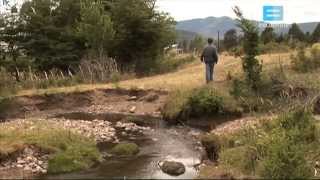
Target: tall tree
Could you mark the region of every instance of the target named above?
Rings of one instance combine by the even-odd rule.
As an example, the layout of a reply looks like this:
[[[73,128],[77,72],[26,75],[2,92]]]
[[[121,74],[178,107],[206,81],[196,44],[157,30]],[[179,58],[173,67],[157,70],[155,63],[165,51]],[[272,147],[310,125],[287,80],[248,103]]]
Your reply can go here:
[[[190,43],[190,50],[194,52],[199,53],[203,48],[205,44],[205,42],[203,38],[202,37],[202,36],[197,35]]]
[[[102,60],[103,57],[108,55],[108,52],[112,46],[113,41],[115,33],[111,19],[109,15],[104,11],[104,7],[101,1],[93,1],[89,0],[87,1],[82,1],[81,8],[81,20],[78,26],[78,31],[79,35],[85,38],[88,45],[91,51],[91,55],[95,56]]]
[[[27,67],[29,62],[25,61],[25,58],[22,58],[23,52],[23,48],[20,41],[23,36],[20,32],[21,32],[22,24],[21,20],[17,14],[16,12],[16,8],[12,7],[13,10],[11,14],[3,15],[1,19],[0,34],[0,43],[1,49],[0,66],[4,67],[8,71],[12,73],[15,77],[16,81],[20,81],[19,74],[19,70],[22,70]]]
[[[133,65],[137,73],[152,71],[152,67],[156,64],[158,57],[162,55],[163,49],[175,41],[175,31],[174,27],[175,23],[173,19],[166,14],[155,11],[154,4],[155,0],[116,0],[111,7],[112,18],[116,32],[115,37],[115,45],[112,51],[112,55],[115,56],[122,65]]]
[[[254,23],[244,17],[240,9],[236,6],[233,10],[234,10],[234,12],[237,16],[238,25],[242,31],[243,33],[243,44],[244,56],[242,59],[242,64],[244,72],[246,76],[247,83],[250,85],[253,90],[258,91],[259,86],[261,79],[262,65],[257,58],[258,52],[259,38],[258,29]]]
[[[224,49],[225,47],[227,51],[228,50],[232,48],[237,46],[238,42],[238,38],[236,29],[232,29],[228,30],[224,35],[224,39],[223,41]]]
[[[23,22],[23,28],[22,32],[25,36],[22,40],[26,55],[27,55],[35,59],[35,64],[38,69],[43,70],[48,70],[54,68],[58,68],[64,70],[66,70],[78,64],[83,53],[84,45],[83,40],[77,36],[75,32],[76,22],[80,20],[80,1],[76,0],[33,0],[31,1],[26,1],[22,6],[20,12],[20,17]]]
[[[311,36],[311,39],[313,43],[320,42],[320,23],[318,23],[317,27],[316,27]]]
[[[276,35],[272,26],[268,25],[261,34],[261,39],[264,44],[266,44],[270,42],[275,41],[276,37]]]
[[[294,23],[293,23],[289,30],[288,34],[289,36],[289,38],[291,38],[295,40],[304,41],[305,39],[305,35],[301,29],[300,28],[298,24]]]

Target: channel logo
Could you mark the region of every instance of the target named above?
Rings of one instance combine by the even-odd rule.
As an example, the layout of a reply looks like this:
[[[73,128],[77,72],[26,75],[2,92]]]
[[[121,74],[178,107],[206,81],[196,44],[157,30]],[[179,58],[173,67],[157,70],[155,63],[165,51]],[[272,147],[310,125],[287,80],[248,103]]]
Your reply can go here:
[[[283,21],[284,13],[283,14],[284,10],[283,12],[283,6],[263,6],[263,21]]]

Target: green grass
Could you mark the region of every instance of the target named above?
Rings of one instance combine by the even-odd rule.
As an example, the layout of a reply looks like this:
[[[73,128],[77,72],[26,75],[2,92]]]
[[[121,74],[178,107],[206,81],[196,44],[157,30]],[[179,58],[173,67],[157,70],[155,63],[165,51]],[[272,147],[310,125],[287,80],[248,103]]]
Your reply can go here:
[[[137,145],[134,143],[122,143],[118,144],[114,147],[111,149],[111,153],[118,156],[132,156],[137,154],[138,152],[139,154],[139,149],[138,145]]]
[[[245,128],[233,134],[225,135],[221,138],[220,142],[234,142],[227,145],[222,146],[219,155],[219,166],[237,172],[244,175],[261,178],[289,179],[292,178],[296,179],[307,178],[311,178],[313,175],[313,166],[319,157],[319,128],[309,110],[299,108],[294,111],[285,113],[272,121],[266,121],[255,127],[251,127]],[[211,135],[217,139],[216,135]],[[208,173],[206,169],[204,173]]]
[[[95,163],[101,160],[101,156],[99,150],[97,149],[95,141],[78,134],[75,134],[56,125],[47,122],[39,121],[28,121],[24,122],[12,122],[0,125],[0,157],[7,156],[20,150],[27,145],[33,145],[51,154],[49,162],[48,173],[64,173],[89,168]]]

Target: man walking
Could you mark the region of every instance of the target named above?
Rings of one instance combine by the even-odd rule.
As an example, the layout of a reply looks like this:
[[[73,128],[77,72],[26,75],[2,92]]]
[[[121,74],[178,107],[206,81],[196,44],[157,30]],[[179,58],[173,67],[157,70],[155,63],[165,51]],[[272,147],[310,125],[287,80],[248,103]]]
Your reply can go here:
[[[208,39],[208,44],[204,49],[201,56],[201,61],[205,63],[206,75],[206,82],[208,83],[212,81],[213,81],[214,67],[214,65],[218,63],[218,55],[216,47],[213,44],[213,39],[211,38]]]

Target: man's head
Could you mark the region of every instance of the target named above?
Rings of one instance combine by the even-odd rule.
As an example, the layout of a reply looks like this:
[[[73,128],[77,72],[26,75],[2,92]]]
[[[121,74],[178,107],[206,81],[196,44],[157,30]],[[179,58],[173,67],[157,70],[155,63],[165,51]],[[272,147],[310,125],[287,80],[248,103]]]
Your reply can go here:
[[[208,44],[212,44],[213,43],[213,39],[212,38],[208,38]]]

